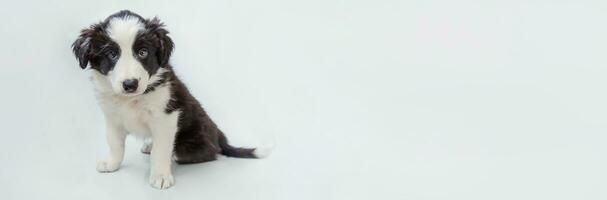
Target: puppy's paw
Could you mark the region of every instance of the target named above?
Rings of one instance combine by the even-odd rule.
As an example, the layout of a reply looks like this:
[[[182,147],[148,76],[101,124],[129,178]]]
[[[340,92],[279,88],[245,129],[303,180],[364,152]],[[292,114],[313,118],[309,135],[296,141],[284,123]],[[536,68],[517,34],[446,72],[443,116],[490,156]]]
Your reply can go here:
[[[150,143],[145,143],[141,148],[141,152],[145,154],[150,154],[150,153],[152,149],[152,144]]]
[[[120,163],[118,162],[114,162],[107,160],[100,160],[102,161],[98,161],[97,166],[96,168],[98,172],[102,173],[106,173],[113,172],[118,170],[120,166]]]
[[[169,188],[174,185],[175,182],[172,174],[152,174],[150,177],[149,181],[152,187],[156,188],[157,189],[165,189]]]

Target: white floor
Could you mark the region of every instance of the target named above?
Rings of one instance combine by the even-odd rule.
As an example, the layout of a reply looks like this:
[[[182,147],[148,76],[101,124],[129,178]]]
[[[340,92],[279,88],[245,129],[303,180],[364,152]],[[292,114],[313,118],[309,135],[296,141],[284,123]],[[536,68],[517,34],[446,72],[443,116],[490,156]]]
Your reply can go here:
[[[603,1],[578,0],[492,1],[469,0],[379,1],[322,0],[302,1],[194,1],[190,2],[124,1],[74,1],[67,2],[2,2],[0,37],[0,199],[287,199],[443,199],[447,200],[576,199],[607,199],[607,3]],[[80,70],[69,48],[79,30],[120,9],[130,9],[147,17],[157,15],[165,21],[176,44],[172,61],[178,73],[235,145],[254,146],[275,143],[276,147],[269,158],[257,160],[222,158],[215,162],[175,167],[176,186],[159,192],[148,185],[149,157],[139,153],[140,141],[128,140],[125,162],[119,172],[101,175],[95,171],[95,161],[106,154],[102,116],[96,105],[86,71]]]

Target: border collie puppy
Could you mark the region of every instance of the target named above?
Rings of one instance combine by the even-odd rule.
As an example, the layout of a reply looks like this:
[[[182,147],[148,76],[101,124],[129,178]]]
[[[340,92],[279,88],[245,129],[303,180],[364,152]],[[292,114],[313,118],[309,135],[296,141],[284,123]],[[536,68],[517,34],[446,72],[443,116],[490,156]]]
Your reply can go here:
[[[169,64],[169,60],[174,44],[168,36],[168,32],[158,18],[146,19],[126,9],[110,16],[103,21],[82,30],[77,40],[73,43],[72,48],[81,68],[86,69],[89,64],[92,71],[92,79],[98,101],[105,117],[108,144],[110,149],[108,157],[98,162],[97,172],[112,172],[118,170],[124,157],[125,138],[129,133],[146,139],[141,151],[151,156],[151,170],[149,182],[154,188],[163,189],[171,187],[174,183],[171,167],[173,159],[179,164],[190,163],[197,163],[215,160],[218,153],[229,157],[251,158],[259,158],[270,152],[266,149],[242,148],[230,146],[225,136],[205,112],[199,103],[189,92],[185,86],[178,78]]]

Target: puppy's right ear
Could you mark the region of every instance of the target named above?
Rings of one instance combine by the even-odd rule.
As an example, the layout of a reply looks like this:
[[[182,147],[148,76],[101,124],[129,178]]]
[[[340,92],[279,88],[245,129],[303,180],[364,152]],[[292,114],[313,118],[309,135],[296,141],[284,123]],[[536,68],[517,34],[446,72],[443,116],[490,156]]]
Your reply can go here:
[[[91,40],[94,32],[93,28],[88,28],[90,29],[85,29],[81,31],[81,33],[78,38],[72,45],[73,52],[78,61],[81,68],[84,69],[87,67],[90,58],[91,50]]]

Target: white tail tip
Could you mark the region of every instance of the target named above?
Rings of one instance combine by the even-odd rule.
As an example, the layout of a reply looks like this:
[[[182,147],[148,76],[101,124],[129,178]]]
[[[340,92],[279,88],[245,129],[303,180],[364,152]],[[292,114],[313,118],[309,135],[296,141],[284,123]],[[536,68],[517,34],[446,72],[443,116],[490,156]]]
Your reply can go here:
[[[254,150],[253,154],[258,158],[264,158],[270,155],[274,147],[273,144],[272,146],[258,147]]]

